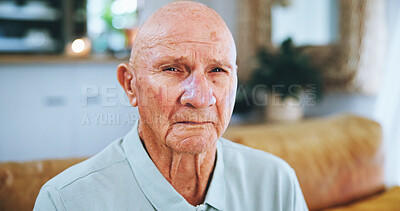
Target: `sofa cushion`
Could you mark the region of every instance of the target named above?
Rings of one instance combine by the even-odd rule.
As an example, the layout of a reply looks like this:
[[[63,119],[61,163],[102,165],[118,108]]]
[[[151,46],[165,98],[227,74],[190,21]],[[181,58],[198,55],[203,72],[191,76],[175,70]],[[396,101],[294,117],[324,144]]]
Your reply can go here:
[[[234,126],[228,128],[224,137],[236,142],[277,155],[287,161],[295,170],[305,198],[310,210],[317,210],[351,202],[355,200],[375,193],[383,189],[383,154],[381,149],[382,133],[380,125],[372,120],[352,115],[343,115],[327,118],[313,119],[291,124],[272,125]]]
[[[376,194],[365,199],[360,200],[356,202],[346,206],[342,206],[330,209],[324,210],[327,211],[396,211],[400,210],[400,187],[398,186],[390,189],[389,190],[382,193]]]
[[[37,196],[41,187],[50,179],[69,167],[84,160],[83,158],[78,158],[74,159],[56,160],[25,162],[18,163],[14,162],[0,163],[0,210],[32,210]]]

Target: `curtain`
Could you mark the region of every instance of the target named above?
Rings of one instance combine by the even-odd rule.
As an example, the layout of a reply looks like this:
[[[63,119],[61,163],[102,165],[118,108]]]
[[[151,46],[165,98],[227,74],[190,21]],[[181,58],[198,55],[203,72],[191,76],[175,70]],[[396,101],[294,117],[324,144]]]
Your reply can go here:
[[[388,27],[391,32],[389,36],[388,50],[385,71],[382,83],[381,89],[378,95],[374,114],[378,122],[382,125],[384,137],[384,142],[383,146],[385,153],[385,182],[388,187],[400,185],[400,108],[400,30],[400,3],[395,1],[391,1],[397,3],[397,9],[393,11],[392,5],[388,5],[387,9],[392,10],[393,17],[387,16],[392,19],[391,24],[388,24]]]
[[[346,82],[347,87],[342,87],[349,91],[370,94],[376,94],[379,89],[379,76],[383,73],[386,47],[385,42],[386,38],[385,11],[385,1],[381,0],[340,0],[340,39],[338,47],[341,53],[340,57],[340,68],[333,72],[330,77],[339,79]]]

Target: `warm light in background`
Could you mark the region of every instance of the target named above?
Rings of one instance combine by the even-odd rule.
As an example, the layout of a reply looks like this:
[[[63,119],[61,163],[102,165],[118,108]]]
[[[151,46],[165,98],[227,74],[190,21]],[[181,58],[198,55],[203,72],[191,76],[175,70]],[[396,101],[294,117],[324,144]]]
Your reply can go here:
[[[65,48],[65,52],[67,56],[76,57],[84,57],[89,55],[91,51],[91,47],[92,47],[90,39],[87,38],[87,37],[84,37],[76,39],[74,41],[67,44]]]
[[[85,48],[85,44],[83,40],[81,39],[77,39],[73,41],[71,46],[71,50],[75,53],[79,53],[83,52]]]

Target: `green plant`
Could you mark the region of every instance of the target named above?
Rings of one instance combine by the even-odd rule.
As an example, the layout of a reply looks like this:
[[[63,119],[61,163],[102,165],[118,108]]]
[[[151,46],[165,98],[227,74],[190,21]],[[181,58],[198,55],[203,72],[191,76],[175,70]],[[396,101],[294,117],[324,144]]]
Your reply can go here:
[[[251,87],[247,84],[243,84],[239,79],[236,95],[236,97],[234,109],[233,113],[246,113],[250,111],[253,107],[254,104],[251,98],[252,96]]]
[[[265,49],[260,49],[257,55],[258,66],[254,71],[250,81],[251,86],[254,87],[258,85],[264,85],[270,91],[281,96],[282,100],[288,97],[292,97],[299,99],[301,91],[311,88],[317,99],[321,99],[322,95],[322,79],[321,72],[316,69],[310,62],[310,57],[302,53],[294,47],[292,40],[288,37],[282,44],[277,52],[271,52]]]

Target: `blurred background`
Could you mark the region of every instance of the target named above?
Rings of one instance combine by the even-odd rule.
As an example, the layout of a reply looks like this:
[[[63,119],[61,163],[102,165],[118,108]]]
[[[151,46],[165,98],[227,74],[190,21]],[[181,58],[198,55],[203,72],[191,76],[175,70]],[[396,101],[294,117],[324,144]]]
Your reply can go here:
[[[200,0],[205,4],[216,10],[226,22],[234,36],[238,48],[239,82],[237,102],[231,124],[235,125],[268,123],[297,122],[313,118],[334,115],[340,113],[352,113],[378,121],[383,127],[387,161],[392,165],[389,180],[393,183],[400,183],[399,157],[396,152],[400,149],[400,70],[400,0],[267,0]],[[116,68],[119,63],[128,61],[130,47],[135,38],[138,28],[150,14],[170,1],[163,0],[0,0],[0,161],[21,161],[90,156],[96,153],[131,129],[133,121],[139,118],[137,109],[130,106],[116,79]]]

